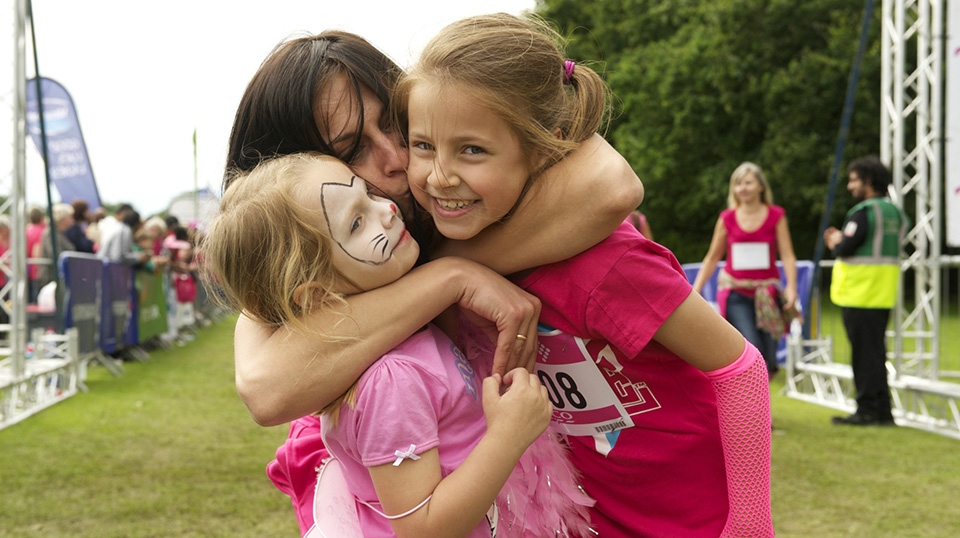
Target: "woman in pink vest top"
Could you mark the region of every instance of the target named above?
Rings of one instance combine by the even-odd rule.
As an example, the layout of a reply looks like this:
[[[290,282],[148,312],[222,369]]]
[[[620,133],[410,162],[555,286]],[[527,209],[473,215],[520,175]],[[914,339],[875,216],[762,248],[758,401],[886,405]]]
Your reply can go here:
[[[779,370],[776,354],[779,340],[787,328],[783,312],[795,312],[797,296],[797,278],[796,259],[784,208],[773,204],[772,190],[761,168],[751,162],[743,162],[731,175],[728,198],[728,209],[723,211],[717,221],[709,248],[693,285],[695,291],[700,292],[713,273],[719,261],[726,255],[726,263],[718,275],[717,301],[720,313],[762,352],[771,379]],[[782,285],[780,272],[776,265],[778,254],[787,286]]]

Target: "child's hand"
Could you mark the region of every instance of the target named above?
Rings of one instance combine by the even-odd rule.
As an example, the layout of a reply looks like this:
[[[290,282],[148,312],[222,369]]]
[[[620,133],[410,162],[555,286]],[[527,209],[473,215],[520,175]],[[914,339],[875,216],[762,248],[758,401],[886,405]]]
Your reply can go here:
[[[522,452],[545,430],[551,420],[552,408],[546,389],[535,375],[522,368],[517,368],[507,373],[503,381],[507,384],[505,393],[500,393],[501,378],[498,373],[484,379],[482,403],[487,424],[487,435],[497,436],[497,438]]]

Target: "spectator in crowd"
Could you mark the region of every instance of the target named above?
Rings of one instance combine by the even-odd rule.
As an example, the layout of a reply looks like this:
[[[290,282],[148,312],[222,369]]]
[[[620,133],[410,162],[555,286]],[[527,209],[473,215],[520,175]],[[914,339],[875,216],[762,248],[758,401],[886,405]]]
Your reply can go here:
[[[172,227],[168,228],[168,234],[163,241],[163,252],[169,261],[169,277],[167,281],[166,294],[168,309],[168,332],[163,338],[170,342],[181,339],[180,330],[181,326],[187,322],[184,309],[178,307],[180,302],[177,296],[185,296],[185,288],[191,283],[185,278],[181,279],[180,275],[189,274],[192,269],[187,261],[188,256],[181,256],[180,252],[191,247],[188,240],[189,236],[187,229],[181,226],[175,221],[167,220],[168,224],[173,223]],[[178,286],[182,288],[178,294]]]
[[[9,270],[10,266],[9,260],[6,258],[6,254],[9,249],[10,243],[10,224],[9,217],[4,214],[0,214],[0,263],[2,263],[3,269],[0,269],[0,287],[5,285],[7,281],[7,275],[6,270]]]
[[[159,233],[155,226],[148,226],[146,224],[134,233],[134,238],[133,253],[146,253],[151,256],[145,261],[135,266],[136,269],[156,274],[161,272],[163,268],[167,266],[169,261],[167,257],[162,255],[153,255],[153,249]],[[160,223],[164,223],[161,218]]]
[[[89,206],[85,200],[76,200],[71,203],[74,210],[74,224],[66,231],[66,235],[76,247],[76,251],[93,254],[95,251],[94,242],[87,237],[85,231],[89,221]]]
[[[97,243],[97,250],[99,251],[104,243],[112,240],[113,235],[120,232],[122,220],[129,212],[133,211],[133,207],[130,204],[122,203],[117,208],[113,215],[105,214],[103,218],[99,220],[98,227],[99,240]]]
[[[628,220],[634,228],[635,228],[646,238],[650,240],[654,240],[652,230],[646,217],[638,208],[632,212],[628,218]]]
[[[141,223],[140,215],[132,207],[126,206],[122,211],[118,210],[117,217],[119,223],[110,225],[106,228],[101,230],[101,243],[97,251],[98,257],[107,260],[119,262],[129,265],[137,265],[145,262],[152,256],[152,252],[134,252],[133,247],[134,243],[133,238],[134,231],[140,227]],[[102,227],[107,219],[100,222]]]
[[[40,246],[39,257],[49,261],[40,267],[39,285],[40,289],[57,279],[57,269],[53,243],[54,241],[53,232],[55,234],[57,258],[60,252],[77,251],[76,247],[65,233],[74,224],[74,209],[70,204],[58,203],[52,207],[53,224],[45,229]]]
[[[173,215],[169,215],[163,218],[165,226],[164,232],[158,240],[157,245],[155,245],[155,252],[159,255],[165,247],[164,244],[168,237],[174,236],[175,230],[179,225],[179,221],[177,217]]]
[[[172,275],[176,297],[176,303],[175,316],[180,342],[193,340],[192,330],[197,321],[195,309],[195,303],[197,295],[198,267],[196,260],[194,245],[189,240],[189,231],[185,230],[184,236],[188,238],[182,246],[176,250],[176,261]]]
[[[94,244],[95,251],[99,245],[101,233],[100,232],[99,223],[107,216],[104,208],[101,206],[90,213],[88,225],[85,230],[86,235]]]
[[[10,263],[7,254],[10,244],[10,224],[9,217],[4,214],[0,214],[0,288],[6,285],[8,280],[7,271],[10,271]],[[9,292],[5,292],[0,296],[0,300],[5,304],[0,305],[0,324],[4,324],[9,323],[9,319],[8,308],[10,308],[9,300],[10,296]],[[7,336],[7,331],[0,331],[0,340],[6,340]]]
[[[780,370],[776,355],[780,339],[787,327],[786,320],[796,318],[797,282],[796,258],[784,208],[773,204],[773,192],[761,168],[754,163],[744,162],[736,168],[731,176],[728,195],[728,208],[722,212],[716,223],[710,246],[693,284],[693,289],[699,293],[713,274],[718,262],[726,255],[727,265],[720,271],[717,288],[717,303],[721,314],[762,352],[771,379]],[[780,272],[776,265],[778,253],[786,280],[786,287],[782,286]]]
[[[842,320],[851,346],[851,362],[856,390],[857,409],[852,415],[832,417],[832,423],[839,425],[865,426],[894,424],[892,413],[886,365],[886,330],[891,309],[895,305],[899,281],[900,246],[904,240],[909,220],[886,195],[891,179],[890,173],[877,156],[867,156],[853,160],[848,166],[848,190],[858,203],[847,213],[841,230],[831,226],[824,233],[824,243],[838,257],[833,267],[830,293],[832,302],[841,307]]]
[[[154,256],[159,256],[163,255],[162,246],[162,242],[168,231],[166,219],[156,215],[149,218],[143,223],[143,228],[152,234],[154,242],[150,249]]]
[[[26,250],[28,257],[33,258],[40,257],[40,244],[47,224],[44,212],[39,206],[31,206],[28,210],[28,223],[26,227]],[[39,289],[39,283],[40,267],[36,264],[31,263],[27,265],[28,275],[28,303],[35,303]]]

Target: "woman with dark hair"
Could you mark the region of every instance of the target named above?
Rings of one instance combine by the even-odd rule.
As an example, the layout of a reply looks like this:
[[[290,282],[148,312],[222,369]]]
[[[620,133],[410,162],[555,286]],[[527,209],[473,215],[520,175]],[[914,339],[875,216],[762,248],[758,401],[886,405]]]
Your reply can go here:
[[[457,305],[498,332],[495,371],[502,374],[516,364],[531,368],[536,356],[536,335],[539,301],[498,276],[561,260],[589,248],[609,235],[643,199],[642,185],[627,162],[597,134],[559,164],[547,170],[538,185],[550,185],[549,189],[532,186],[536,207],[521,202],[508,221],[495,224],[470,241],[443,241],[430,253],[435,260],[420,266],[393,284],[348,297],[345,311],[353,323],[339,323],[340,316],[313,314],[305,322],[339,338],[329,341],[312,340],[282,328],[275,332],[241,314],[235,335],[236,388],[256,421],[263,425],[276,425],[318,411],[345,391],[373,361],[452,305]],[[407,216],[415,213],[406,177],[407,153],[389,110],[389,101],[401,69],[363,38],[345,32],[332,31],[286,41],[273,50],[249,83],[238,108],[229,142],[224,189],[238,172],[249,171],[266,156],[314,150],[340,158],[383,195],[393,199]],[[411,231],[429,252],[432,222],[411,221]]]
[[[331,31],[290,40],[275,48],[251,80],[240,102],[230,138],[224,181],[225,190],[237,174],[249,171],[266,157],[314,150],[341,159],[377,193],[393,200],[407,218],[407,228],[422,247],[420,265],[393,283],[344,298],[344,303],[304,315],[301,321],[326,336],[322,339],[285,327],[274,329],[242,313],[235,331],[236,388],[254,419],[263,426],[292,421],[289,438],[267,470],[277,487],[291,496],[303,533],[312,525],[316,471],[326,456],[316,413],[341,396],[373,362],[455,304],[478,326],[497,339],[493,371],[502,375],[517,365],[532,369],[537,351],[538,300],[500,276],[568,258],[607,238],[642,200],[643,186],[627,162],[597,134],[561,162],[545,171],[526,199],[515,208],[509,219],[494,224],[469,241],[440,241],[432,222],[415,205],[407,181],[407,150],[391,113],[390,100],[402,70],[363,38],[345,32]]]

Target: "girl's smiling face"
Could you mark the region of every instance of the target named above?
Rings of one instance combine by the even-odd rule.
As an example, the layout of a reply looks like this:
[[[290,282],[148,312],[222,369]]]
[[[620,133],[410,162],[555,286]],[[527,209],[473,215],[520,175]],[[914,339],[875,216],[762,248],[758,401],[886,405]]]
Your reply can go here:
[[[315,195],[307,199],[306,206],[323,216],[323,225],[330,235],[333,266],[342,274],[351,280],[357,289],[336,290],[345,293],[355,293],[369,290],[394,282],[415,266],[419,253],[419,246],[406,230],[399,209],[389,200],[368,193],[366,181],[354,175],[348,167],[338,161],[327,159],[315,163],[315,182],[308,185]]]
[[[478,102],[470,92],[458,87],[444,89],[432,84],[417,84],[410,93],[408,104],[410,157],[407,172],[411,190],[417,201],[432,215],[437,228],[446,238],[461,240],[471,238],[488,226],[506,216],[516,205],[532,172],[531,160],[524,152],[510,126],[502,119]]]

